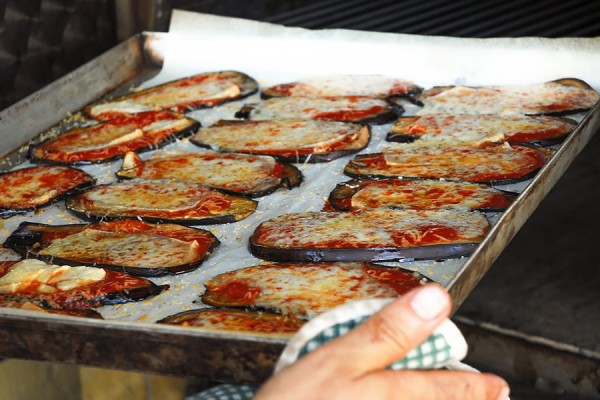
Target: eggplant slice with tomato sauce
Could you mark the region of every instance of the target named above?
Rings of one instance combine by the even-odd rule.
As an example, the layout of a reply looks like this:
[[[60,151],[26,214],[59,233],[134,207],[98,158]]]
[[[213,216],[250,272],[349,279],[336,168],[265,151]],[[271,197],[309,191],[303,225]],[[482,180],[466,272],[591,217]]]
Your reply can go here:
[[[335,210],[344,211],[379,208],[414,209],[445,209],[491,211],[502,211],[509,207],[518,194],[498,190],[487,185],[473,183],[431,180],[403,179],[382,179],[380,180],[354,180],[338,184],[330,194],[328,199],[329,203]]]
[[[191,138],[191,142],[199,146],[222,152],[232,152],[273,156],[279,159],[291,162],[307,162],[311,163],[326,162],[360,151],[368,145],[371,135],[371,128],[367,125],[330,121],[292,120],[279,120],[275,121],[220,121],[210,127],[201,129]]]
[[[81,170],[65,166],[41,165],[7,172],[0,174],[0,218],[7,218],[39,209],[68,196],[80,193],[93,185],[95,181],[93,177]]]
[[[219,244],[219,240],[211,233],[205,230],[173,224],[150,224],[135,220],[125,220],[92,224],[50,225],[24,222],[7,239],[3,246],[13,249],[24,257],[32,257],[63,265],[100,267],[119,271],[139,276],[156,276],[181,273],[196,269],[209,257]]]
[[[42,162],[58,164],[85,164],[106,162],[121,157],[129,151],[146,151],[155,149],[173,142],[177,139],[193,135],[200,125],[198,121],[171,112],[144,112],[139,114],[118,116],[112,119],[89,126],[72,129],[56,137],[45,141],[31,148],[29,155],[33,162]]]
[[[474,87],[460,86],[439,86],[426,90],[416,97],[417,102],[424,107],[416,114],[421,115],[442,113],[447,114],[488,114],[517,113],[529,115],[559,115],[575,113],[588,110],[594,106],[600,98],[597,92],[584,81],[574,78],[566,78],[548,82],[528,84],[499,86],[478,86]]]
[[[27,259],[22,261],[0,262],[0,294],[4,299],[19,302],[30,301],[45,308],[71,310],[78,310],[142,300],[159,294],[168,288],[168,285],[158,286],[146,279],[115,271],[99,268],[80,266],[66,266],[50,265],[40,260],[32,259]]]
[[[265,221],[257,227],[250,238],[249,247],[252,254],[259,258],[271,261],[292,262],[363,261],[388,261],[420,259],[444,259],[465,256],[471,254],[489,231],[489,223],[484,214],[474,211],[436,210],[410,210],[374,209],[349,212],[310,212],[284,215]]]
[[[405,178],[436,179],[493,184],[505,184],[517,182],[532,178],[537,172],[551,157],[555,152],[550,149],[523,144],[493,143],[489,143],[479,146],[459,145],[440,147],[432,147],[407,144],[382,153],[360,154],[346,164],[344,173],[350,177],[363,179],[380,178]]]
[[[251,197],[260,197],[275,191],[281,187],[289,189],[299,186],[302,181],[302,174],[297,168],[287,162],[283,162],[269,156],[251,155],[232,153],[203,152],[205,153],[186,153],[154,157],[143,161],[136,153],[127,153],[124,159],[122,167],[116,174],[120,178],[162,179],[167,178],[193,182],[230,193],[243,195]]]
[[[119,115],[161,110],[182,113],[198,109],[214,107],[223,103],[240,99],[248,96],[258,91],[258,84],[255,79],[243,73],[236,71],[222,71],[218,72],[207,72],[184,78],[175,80],[156,86],[88,106],[84,108],[84,112],[93,119],[100,120],[107,120]]]
[[[261,97],[264,99],[275,97],[314,97],[337,96],[366,96],[379,98],[400,97],[413,97],[422,91],[422,88],[409,81],[397,78],[381,75],[350,75],[338,74],[340,75],[322,76],[317,76],[296,82],[281,83],[265,88],[261,90]]]
[[[577,125],[576,121],[565,118],[546,116],[533,116],[506,114],[495,115],[485,114],[433,114],[419,116],[399,117],[392,127],[386,138],[387,141],[396,142],[411,142],[422,139],[437,140],[451,144],[458,142],[482,142],[486,141],[499,142],[503,141],[544,145],[552,145],[561,143],[564,139]]]
[[[227,332],[246,333],[254,335],[285,337],[289,337],[299,330],[306,321],[291,315],[285,315],[262,311],[249,311],[245,310],[221,308],[217,309],[212,308],[210,309],[205,309],[185,311],[162,319],[158,323],[205,329],[210,331]]]
[[[289,97],[273,98],[254,104],[247,104],[236,113],[235,117],[254,121],[265,120],[285,120],[289,119],[312,120],[323,120],[369,124],[382,124],[393,122],[404,110],[400,104],[383,99],[365,96],[331,96],[314,98],[300,97]]]
[[[137,179],[96,186],[77,196],[71,198],[66,201],[66,207],[77,215],[102,220],[129,219],[140,219],[147,222],[171,222],[186,225],[198,225],[215,224],[236,222],[249,216],[256,210],[257,202],[245,197],[231,195],[190,182],[167,179],[150,180],[146,179]]]
[[[332,263],[289,263],[256,265],[221,274],[205,282],[206,290],[202,297],[204,303],[219,307],[235,307],[249,309],[270,311],[305,319],[314,317],[337,306],[353,301],[367,299],[397,297],[424,283],[426,279],[416,272],[359,262],[334,262]]]

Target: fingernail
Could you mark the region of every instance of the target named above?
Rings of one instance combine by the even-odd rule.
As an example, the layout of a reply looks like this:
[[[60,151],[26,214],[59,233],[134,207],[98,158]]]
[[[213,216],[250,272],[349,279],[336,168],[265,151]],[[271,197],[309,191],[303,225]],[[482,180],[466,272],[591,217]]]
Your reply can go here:
[[[509,388],[505,386],[501,391],[499,397],[498,395],[498,400],[510,400],[509,398],[510,390]]]
[[[428,285],[419,290],[411,301],[410,305],[414,312],[423,320],[432,320],[439,316],[447,306],[448,300],[446,295],[440,287],[433,285]]]

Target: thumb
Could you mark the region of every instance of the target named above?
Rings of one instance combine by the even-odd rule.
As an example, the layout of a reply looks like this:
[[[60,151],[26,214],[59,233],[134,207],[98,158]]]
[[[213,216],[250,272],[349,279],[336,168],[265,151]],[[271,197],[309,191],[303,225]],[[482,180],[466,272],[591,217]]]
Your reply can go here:
[[[323,346],[322,350],[336,355],[328,359],[334,369],[348,371],[351,375],[360,376],[375,370],[379,370],[400,359],[430,336],[434,329],[449,315],[451,308],[450,298],[446,291],[439,284],[428,284],[410,292],[385,307],[351,332]]]

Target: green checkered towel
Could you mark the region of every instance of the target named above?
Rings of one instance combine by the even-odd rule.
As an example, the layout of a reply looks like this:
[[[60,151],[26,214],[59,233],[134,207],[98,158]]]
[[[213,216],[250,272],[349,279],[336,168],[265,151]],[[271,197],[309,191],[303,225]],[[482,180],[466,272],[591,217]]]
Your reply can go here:
[[[275,374],[285,367],[294,363],[300,358],[331,340],[348,333],[386,305],[396,299],[375,299],[353,302],[337,307],[308,322],[291,338],[283,352],[275,368]],[[434,369],[443,368],[475,371],[474,369],[460,362],[466,354],[467,350],[466,341],[456,326],[447,319],[433,334],[420,345],[407,354],[403,359],[391,364],[388,368],[396,370],[407,369]],[[185,400],[250,400],[259,388],[247,385],[220,385],[187,398]]]

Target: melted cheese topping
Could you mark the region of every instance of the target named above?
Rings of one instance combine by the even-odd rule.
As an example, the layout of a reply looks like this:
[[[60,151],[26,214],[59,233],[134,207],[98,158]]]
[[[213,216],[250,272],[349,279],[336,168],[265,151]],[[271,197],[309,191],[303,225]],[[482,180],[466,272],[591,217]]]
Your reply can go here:
[[[407,124],[400,119],[392,128],[391,132],[420,137],[424,139],[434,139],[451,141],[472,142],[508,140],[523,141],[529,141],[547,138],[559,137],[571,131],[575,125],[561,119],[544,116],[533,117],[521,115],[490,115],[486,114],[476,115],[462,114],[456,115],[438,114],[417,117],[411,122]]]
[[[532,148],[505,144],[480,148],[466,146],[442,147],[403,146],[399,149],[393,151],[377,154],[358,156],[346,166],[346,172],[358,175],[367,175],[438,178],[478,182],[487,182],[504,179],[519,179],[539,169],[545,162],[543,154]]]
[[[283,334],[290,334],[296,332],[304,323],[304,321],[289,316],[264,312],[257,312],[236,310],[218,309],[209,309],[198,312],[190,312],[189,318],[184,315],[174,317],[172,322],[167,320],[167,323],[175,324],[218,331],[228,331],[270,334],[278,333]]]
[[[200,100],[209,99],[234,98],[240,95],[241,91],[240,87],[234,82],[226,79],[216,78],[210,79],[210,78],[191,84],[168,84],[144,91],[130,97],[135,101],[150,106],[157,106],[163,109],[174,107],[182,103],[189,103]]]
[[[258,104],[252,111],[250,115],[250,120],[294,119],[315,119],[346,120],[359,120],[377,116],[383,112],[389,110],[390,106],[387,102],[381,99],[366,97],[330,97],[312,98],[291,97],[287,98],[274,98],[266,100]],[[362,118],[347,118],[346,116],[354,113],[358,114]]]
[[[210,146],[215,150],[240,151],[252,152],[287,151],[292,152],[296,151],[309,150],[314,153],[326,153],[338,143],[359,135],[361,125],[330,121],[314,121],[288,120],[286,121],[270,121],[239,123],[223,125],[200,129],[192,140]]]
[[[277,248],[356,248],[407,247],[445,243],[480,242],[490,226],[484,215],[476,212],[463,212],[448,210],[423,211],[379,209],[348,213],[311,213],[289,214],[274,218],[263,223],[258,227],[253,238],[255,244]]]
[[[48,294],[72,290],[104,279],[106,275],[106,271],[100,268],[84,267],[80,266],[76,267],[65,266],[49,265],[41,261],[33,259],[27,259],[13,265],[5,275],[0,278],[0,293],[17,294],[26,291],[30,293]]]
[[[58,196],[79,186],[86,182],[91,182],[91,177],[79,170],[67,167],[45,165],[22,169],[0,175],[0,208],[7,208],[20,209],[29,208],[44,204],[50,201]]]
[[[142,166],[138,170],[137,177],[148,179],[157,179],[170,178],[189,181],[237,192],[251,191],[257,188],[271,187],[279,184],[281,179],[273,174],[274,169],[277,163],[274,158],[266,156],[258,156],[239,154],[228,154],[210,153],[206,154],[192,153],[178,155],[158,157],[144,161],[138,161]]]
[[[98,117],[104,114],[129,114],[155,110],[177,109],[204,103],[208,105],[212,101],[218,102],[224,99],[231,99],[241,96],[241,87],[233,81],[217,76],[200,75],[195,77],[179,80],[145,90],[110,101],[94,105],[88,108],[88,113],[93,117]]]
[[[308,263],[288,267],[273,265],[258,266],[240,269],[232,272],[220,275],[206,282],[207,292],[220,291],[234,303],[251,305],[262,308],[276,310],[282,313],[311,318],[339,305],[355,300],[377,298],[388,298],[397,296],[396,292],[388,285],[383,283],[372,277],[366,272],[360,263],[334,263],[312,264]],[[238,281],[243,288],[249,288],[246,292],[234,289]]]
[[[376,208],[389,206],[405,209],[428,209],[449,208],[462,210],[479,209],[495,205],[498,197],[504,198],[502,192],[489,186],[470,183],[448,182],[421,180],[411,181],[387,181],[375,182],[365,185],[355,193],[351,200],[352,208]],[[500,205],[508,206],[509,202],[504,200]]]
[[[426,96],[423,100],[424,108],[417,113],[419,115],[443,113],[460,114],[494,114],[506,112],[516,112],[526,114],[534,114],[565,111],[591,108],[599,99],[598,94],[592,90],[569,86],[554,82],[533,84],[500,86],[466,87],[458,86],[447,89],[438,94]]]
[[[53,241],[50,245],[39,252],[40,255],[59,257],[77,262],[94,263],[132,267],[147,268],[155,268],[176,266],[191,263],[200,259],[198,242],[187,242],[158,235],[139,233],[132,234],[128,233],[99,231],[92,229],[86,229],[78,233]]]
[[[318,76],[310,78],[302,82],[277,85],[264,91],[269,92],[271,89],[279,93],[285,90],[282,94],[293,97],[312,97],[335,96],[359,96],[386,97],[392,95],[401,95],[417,88],[412,82],[382,75],[333,75],[331,76]]]
[[[188,182],[166,179],[160,180],[142,180],[124,181],[97,187],[83,194],[76,198],[74,204],[78,203],[83,207],[83,211],[92,211],[97,215],[118,216],[124,214],[163,212],[167,215],[200,207],[206,207],[209,212],[213,201],[220,200],[228,203],[224,194],[202,186]],[[216,208],[220,209],[224,208],[219,204],[215,204]]]

